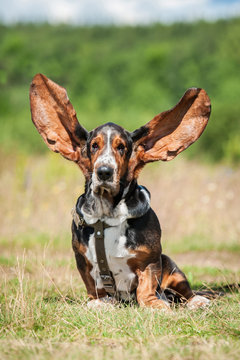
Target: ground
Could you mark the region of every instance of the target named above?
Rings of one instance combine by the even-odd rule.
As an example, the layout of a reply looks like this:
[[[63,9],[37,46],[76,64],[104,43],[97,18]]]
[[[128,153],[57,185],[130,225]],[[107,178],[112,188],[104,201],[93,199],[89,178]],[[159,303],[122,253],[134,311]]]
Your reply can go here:
[[[0,359],[7,359],[108,359],[159,359],[166,358],[175,360],[186,359],[240,359],[240,293],[237,285],[240,281],[240,236],[239,203],[240,193],[239,180],[240,170],[220,166],[200,165],[180,158],[171,163],[146,167],[139,182],[148,187],[152,195],[152,205],[160,219],[163,232],[162,240],[163,252],[171,256],[186,273],[194,288],[224,288],[225,296],[215,299],[209,308],[192,312],[184,308],[174,308],[171,314],[155,310],[139,308],[135,305],[99,311],[86,309],[86,291],[77,271],[71,246],[70,230],[71,208],[83,189],[83,180],[77,168],[53,153],[43,157],[27,157],[1,158],[0,193],[1,204],[0,209],[1,228],[0,249],[0,284],[1,288],[0,303]]]

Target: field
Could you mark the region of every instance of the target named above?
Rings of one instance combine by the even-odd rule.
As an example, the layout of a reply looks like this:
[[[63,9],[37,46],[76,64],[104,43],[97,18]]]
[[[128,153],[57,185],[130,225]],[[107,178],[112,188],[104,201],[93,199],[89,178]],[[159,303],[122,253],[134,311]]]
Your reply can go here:
[[[131,306],[99,311],[88,310],[86,306],[86,291],[77,271],[71,247],[70,228],[71,217],[70,212],[78,196],[83,190],[83,178],[76,166],[49,152],[46,156],[7,155],[1,158],[0,198],[1,202],[0,277],[1,288],[0,329],[0,359],[8,359],[124,359],[210,359],[238,359],[240,355],[240,293],[237,285],[240,281],[239,258],[240,254],[239,187],[240,170],[220,165],[211,166],[188,161],[181,155],[174,162],[150,165],[146,167],[140,177],[140,182],[148,187],[152,194],[152,206],[160,218],[163,231],[162,241],[164,252],[173,257],[186,273],[194,288],[225,288],[226,294],[212,302],[210,308],[193,312],[183,308],[174,308],[172,314]]]
[[[100,26],[81,27],[64,25],[30,24],[0,25],[0,263],[0,359],[7,360],[80,359],[107,360],[113,359],[224,360],[240,360],[240,216],[240,146],[240,71],[240,17],[213,22],[179,23],[168,25],[156,24],[132,27]],[[75,265],[70,236],[71,210],[84,188],[84,180],[79,170],[72,164],[47,149],[31,122],[28,91],[31,80],[36,73],[42,73],[66,88],[82,125],[89,130],[109,121],[115,122],[131,131],[143,125],[157,114],[174,106],[188,87],[203,87],[211,98],[212,112],[208,126],[199,140],[173,162],[147,165],[138,181],[148,187],[152,195],[152,206],[159,217],[163,232],[162,238],[163,252],[171,256],[185,272],[194,289],[224,289],[225,295],[214,300],[209,308],[193,312],[183,308],[174,308],[171,314],[131,306],[99,311],[88,310],[86,292]]]

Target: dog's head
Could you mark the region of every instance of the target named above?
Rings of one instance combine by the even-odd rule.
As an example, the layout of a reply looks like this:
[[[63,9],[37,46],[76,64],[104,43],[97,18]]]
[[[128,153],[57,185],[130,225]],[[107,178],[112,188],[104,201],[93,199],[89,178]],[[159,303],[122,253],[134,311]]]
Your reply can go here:
[[[90,132],[84,129],[78,122],[75,111],[67,96],[66,90],[43,75],[37,74],[33,79],[30,90],[30,96],[32,119],[38,131],[49,148],[55,152],[61,153],[64,157],[77,163],[88,181],[91,181],[93,192],[101,196],[116,196],[119,192],[121,187],[126,187],[132,180],[136,179],[141,169],[146,163],[158,160],[168,161],[172,159],[198,139],[206,126],[210,115],[210,100],[204,89],[194,88],[188,89],[175,107],[168,111],[162,112],[145,125],[131,133],[119,126],[112,123],[108,123],[97,128]]]

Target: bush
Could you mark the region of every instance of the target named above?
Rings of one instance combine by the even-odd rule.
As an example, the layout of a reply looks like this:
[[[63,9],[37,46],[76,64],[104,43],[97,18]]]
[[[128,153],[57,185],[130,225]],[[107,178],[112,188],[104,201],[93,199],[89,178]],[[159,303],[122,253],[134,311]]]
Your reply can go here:
[[[155,25],[147,27],[73,27],[64,25],[52,26],[47,24],[37,25],[28,25],[0,26],[1,39],[0,46],[0,115],[1,127],[0,138],[2,149],[8,150],[42,152],[44,148],[30,120],[28,90],[31,79],[36,73],[41,72],[68,89],[68,93],[83,125],[89,130],[104,122],[113,121],[132,130],[150,120],[154,115],[175,105],[188,87],[195,86],[205,88],[212,101],[212,115],[208,126],[202,137],[186,154],[219,161],[239,162],[238,134],[240,130],[240,104],[239,100],[240,90],[240,19],[233,19],[214,23],[200,22],[191,24]]]

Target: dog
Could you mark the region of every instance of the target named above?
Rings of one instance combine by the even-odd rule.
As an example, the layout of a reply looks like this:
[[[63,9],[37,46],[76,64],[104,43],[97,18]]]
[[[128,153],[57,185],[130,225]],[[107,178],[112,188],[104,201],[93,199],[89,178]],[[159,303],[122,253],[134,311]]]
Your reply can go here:
[[[143,186],[138,185],[137,179],[141,170],[147,163],[160,160],[165,161],[171,160],[197,140],[206,127],[211,111],[210,99],[205,91],[199,88],[189,88],[174,108],[156,115],[149,123],[130,133],[120,126],[109,122],[89,132],[82,127],[77,119],[75,110],[69,100],[65,89],[41,74],[37,74],[33,79],[30,89],[30,99],[32,120],[38,131],[49,148],[77,164],[85,176],[85,192],[79,198],[73,210],[72,235],[72,244],[75,255],[77,267],[86,287],[90,307],[100,307],[117,303],[135,301],[141,306],[170,310],[170,294],[184,300],[190,309],[208,305],[209,299],[193,292],[185,275],[169,257],[163,254],[160,241],[161,230],[158,218],[150,206],[150,192]]]

